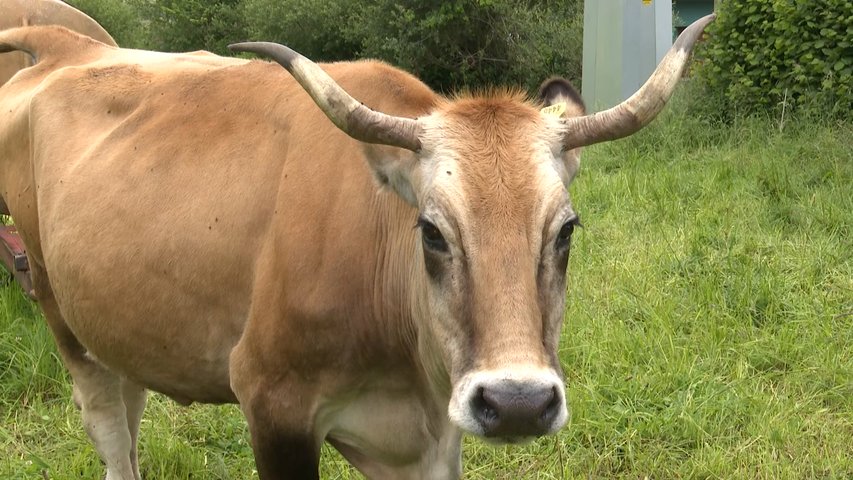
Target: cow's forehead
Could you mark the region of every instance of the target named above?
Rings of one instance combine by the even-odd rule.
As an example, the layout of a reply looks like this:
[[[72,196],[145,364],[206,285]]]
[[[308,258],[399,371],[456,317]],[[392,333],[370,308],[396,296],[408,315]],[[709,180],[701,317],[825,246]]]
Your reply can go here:
[[[425,210],[441,209],[464,229],[476,234],[481,230],[511,233],[510,229],[540,228],[543,220],[555,210],[567,208],[568,200],[564,182],[566,177],[561,159],[559,122],[541,114],[536,107],[515,97],[458,99],[439,109],[427,122],[428,167],[431,171],[428,175]]]

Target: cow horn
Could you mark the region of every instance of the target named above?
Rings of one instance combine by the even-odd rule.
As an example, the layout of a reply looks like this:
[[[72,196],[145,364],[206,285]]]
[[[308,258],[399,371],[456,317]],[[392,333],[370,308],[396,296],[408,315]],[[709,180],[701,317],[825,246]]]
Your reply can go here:
[[[595,114],[565,119],[567,131],[563,138],[563,145],[566,150],[605,141],[619,139],[635,133],[654,119],[671,96],[686,67],[693,47],[707,25],[715,19],[715,14],[710,14],[694,22],[681,34],[651,76],[641,88],[629,98],[613,108]]]
[[[248,42],[229,45],[231,52],[250,52],[270,57],[291,73],[326,115],[337,127],[350,136],[363,142],[388,145],[404,148],[413,151],[419,151],[422,146],[418,137],[421,130],[419,122],[414,119],[394,116],[374,111],[354,99],[323,70],[316,64],[300,54],[285,46],[269,42]]]

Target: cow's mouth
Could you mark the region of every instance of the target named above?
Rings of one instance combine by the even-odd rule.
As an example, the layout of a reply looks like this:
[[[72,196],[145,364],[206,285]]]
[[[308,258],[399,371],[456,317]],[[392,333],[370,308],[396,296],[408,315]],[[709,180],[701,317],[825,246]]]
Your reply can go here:
[[[536,436],[504,436],[500,437],[481,437],[486,443],[497,446],[504,445],[521,445],[526,444],[531,442],[537,438]]]
[[[457,384],[449,406],[449,415],[452,421],[465,431],[483,438],[490,443],[515,444],[525,442],[537,437],[554,433],[565,424],[568,414],[562,382],[554,372],[538,368],[473,372],[467,375]]]

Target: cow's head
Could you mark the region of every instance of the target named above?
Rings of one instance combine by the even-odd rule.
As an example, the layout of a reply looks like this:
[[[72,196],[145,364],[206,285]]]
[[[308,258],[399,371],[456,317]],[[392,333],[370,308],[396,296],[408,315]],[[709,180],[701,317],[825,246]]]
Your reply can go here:
[[[451,379],[450,418],[465,431],[506,441],[553,432],[566,423],[567,411],[560,364],[557,351],[564,308],[566,270],[572,231],[579,221],[566,191],[579,166],[579,150],[563,145],[564,120],[584,112],[582,101],[568,82],[556,79],[543,85],[544,96],[554,102],[555,111],[542,111],[543,104],[526,102],[523,97],[506,93],[455,99],[439,105],[431,115],[420,120],[422,146],[414,190],[419,219],[432,331]]]
[[[567,81],[551,80],[542,85],[539,102],[532,102],[510,92],[442,100],[429,115],[416,119],[397,117],[370,110],[351,97],[319,67],[286,47],[269,43],[237,44],[232,49],[269,55],[290,71],[337,127],[362,142],[401,147],[395,155],[382,148],[368,158],[377,177],[418,209],[423,262],[424,314],[430,319],[426,335],[451,386],[449,413],[451,420],[467,432],[507,441],[556,432],[568,418],[561,368],[557,352],[564,307],[566,270],[572,232],[580,221],[566,190],[579,167],[579,150],[582,146],[631,135],[658,115],[682,74],[693,45],[712,15],[687,28],[646,84],[636,94],[618,106],[594,115],[586,115],[579,97]]]

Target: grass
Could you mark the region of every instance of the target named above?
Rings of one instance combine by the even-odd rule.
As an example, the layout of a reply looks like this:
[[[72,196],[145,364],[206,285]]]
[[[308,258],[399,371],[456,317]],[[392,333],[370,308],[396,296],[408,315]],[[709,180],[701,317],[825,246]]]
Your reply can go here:
[[[678,105],[651,126],[630,139],[586,149],[581,173],[572,188],[573,199],[586,227],[576,234],[570,265],[569,299],[561,351],[573,420],[560,434],[522,447],[494,447],[466,438],[464,457],[466,479],[658,478],[853,478],[853,165],[853,125],[790,122],[783,133],[772,120],[745,119],[731,127],[716,127],[690,117]],[[0,291],[0,478],[98,478],[104,473],[70,400],[70,384],[37,309],[11,284]],[[152,479],[241,479],[255,476],[246,427],[236,406],[180,406],[153,394],[143,420],[141,448],[143,474]],[[329,448],[322,459],[322,478],[362,478]]]

